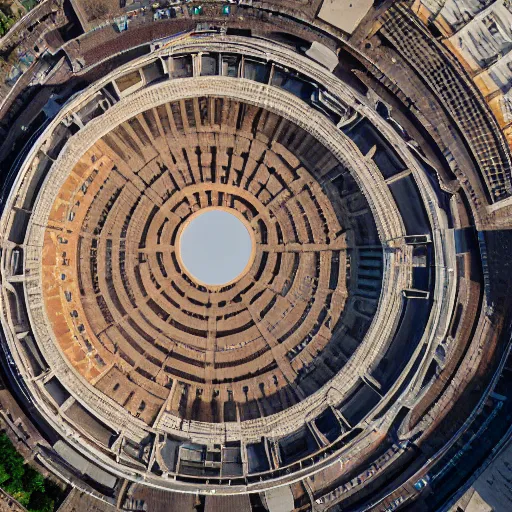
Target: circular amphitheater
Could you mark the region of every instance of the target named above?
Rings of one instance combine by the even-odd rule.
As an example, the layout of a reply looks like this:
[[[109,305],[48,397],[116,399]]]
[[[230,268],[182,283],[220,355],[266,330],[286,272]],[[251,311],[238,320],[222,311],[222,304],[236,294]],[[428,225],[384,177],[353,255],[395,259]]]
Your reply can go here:
[[[491,329],[488,319],[500,308],[485,295],[477,243],[467,232],[470,221],[490,226],[494,203],[509,190],[495,179],[464,177],[459,169],[434,168],[439,151],[427,155],[382,114],[383,102],[370,102],[360,89],[336,77],[321,64],[276,42],[231,35],[201,36],[155,45],[150,53],[116,68],[67,100],[25,154],[0,221],[2,244],[2,322],[7,346],[31,408],[45,426],[57,435],[49,465],[79,456],[94,468],[84,481],[111,496],[122,481],[153,489],[223,495],[261,492],[307,480],[318,512],[356,494],[362,478],[381,477],[398,459],[410,461],[413,443],[442,457],[440,439],[454,435],[443,422],[474,375],[458,371],[463,357],[477,362],[486,355],[469,337],[477,331],[483,341]],[[194,221],[214,211],[230,214],[248,234],[249,255],[225,282],[208,283],[191,271],[180,245]],[[490,205],[471,205],[459,196],[461,190],[470,195],[483,189]],[[333,485],[342,468],[357,483]],[[204,257],[218,247],[203,245]]]
[[[373,130],[353,91],[340,89],[338,97],[331,92],[326,112],[298,102],[285,88],[267,87],[247,78],[200,76],[155,83],[121,98],[76,133],[70,119],[64,145],[41,186],[29,220],[25,259],[27,312],[32,328],[31,339],[52,374],[36,381],[40,393],[50,395],[45,407],[50,414],[52,401],[57,401],[58,420],[69,421],[86,437],[96,434],[107,450],[118,432],[125,431],[131,441],[140,442],[149,435],[166,436],[152,462],[164,473],[183,474],[179,482],[187,483],[186,475],[203,476],[212,485],[249,484],[251,472],[270,482],[313,467],[333,450],[332,444],[346,431],[365,430],[361,423],[395,384],[401,370],[398,350],[410,357],[433,341],[419,328],[404,345],[389,343],[404,312],[426,322],[432,305],[427,289],[414,292],[410,260],[416,256],[426,273],[426,287],[434,279],[427,233],[407,245],[404,220],[379,167],[343,131],[363,121],[365,130]],[[230,283],[220,286],[203,285],[184,267],[178,246],[182,231],[195,215],[219,207],[243,220],[254,243],[249,267]],[[288,78],[279,60],[273,67],[241,52],[220,57],[243,61],[244,69],[256,78],[272,72],[275,81],[307,92],[327,90],[321,68],[306,61]],[[192,448],[184,446],[179,460],[167,455],[183,435],[183,441],[203,441],[215,463],[198,467]],[[117,72],[108,79],[120,91],[138,71]],[[210,51],[239,50],[240,41],[210,42]],[[418,163],[402,161],[398,153],[386,172],[399,172]],[[224,441],[234,460],[224,464],[214,455]],[[190,58],[194,48],[181,47],[176,60]],[[154,56],[137,65],[143,70],[156,65]],[[32,178],[34,166],[26,166],[25,184]],[[412,179],[409,183],[419,202],[422,198]],[[434,222],[448,222],[434,211]],[[430,224],[426,211],[419,223]],[[95,96],[103,81],[88,92]],[[445,268],[438,271],[450,285]],[[273,448],[264,447],[267,435]]]
[[[42,290],[51,331],[62,333],[56,340],[61,352],[81,376],[136,417],[152,426],[172,390],[172,398],[167,405],[179,418],[218,423],[237,420],[236,404],[262,394],[268,398],[267,415],[287,409],[304,398],[289,386],[329,341],[345,307],[347,230],[351,223],[337,217],[333,206],[310,170],[293,154],[288,141],[300,133],[298,126],[264,109],[227,98],[205,96],[165,103],[148,109],[114,126],[76,162],[58,186],[46,224],[43,245]],[[219,207],[243,219],[254,245],[247,269],[231,282],[221,286],[204,285],[185,269],[178,246],[185,227],[196,215]],[[261,415],[255,403],[242,411],[241,420],[254,420]],[[281,138],[272,140],[279,124],[285,130]],[[306,394],[311,394],[322,385],[313,381]],[[339,369],[333,361],[332,377]]]

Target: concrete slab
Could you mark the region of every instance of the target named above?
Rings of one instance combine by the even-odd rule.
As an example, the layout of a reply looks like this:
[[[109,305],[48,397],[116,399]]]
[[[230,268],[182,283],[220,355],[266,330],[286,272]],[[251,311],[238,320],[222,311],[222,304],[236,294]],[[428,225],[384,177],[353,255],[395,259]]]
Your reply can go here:
[[[284,486],[271,489],[265,492],[265,499],[267,507],[270,512],[292,512],[295,508],[293,495],[290,486]]]
[[[364,17],[369,12],[374,0],[324,0],[318,15],[318,18],[340,29],[349,34],[352,34]]]

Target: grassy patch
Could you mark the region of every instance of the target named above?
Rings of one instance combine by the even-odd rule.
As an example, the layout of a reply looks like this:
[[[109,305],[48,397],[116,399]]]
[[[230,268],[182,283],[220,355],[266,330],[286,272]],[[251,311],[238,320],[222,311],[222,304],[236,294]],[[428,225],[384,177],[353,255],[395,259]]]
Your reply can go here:
[[[37,4],[37,1],[35,0],[23,0],[21,3],[26,10],[29,11],[34,8]]]

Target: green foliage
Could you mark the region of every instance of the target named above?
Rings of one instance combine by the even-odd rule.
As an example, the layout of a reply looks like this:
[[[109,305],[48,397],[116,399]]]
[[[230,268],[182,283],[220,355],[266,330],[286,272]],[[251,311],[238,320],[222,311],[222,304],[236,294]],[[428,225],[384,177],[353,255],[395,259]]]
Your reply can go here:
[[[15,24],[17,20],[16,19],[15,17],[11,15],[6,15],[0,8],[0,36],[2,36],[7,33],[11,26]]]
[[[33,468],[25,463],[23,458],[17,451],[5,433],[0,433],[0,484],[2,488],[17,500],[31,512],[52,512],[55,504],[59,500],[62,490],[52,482],[46,479]]]
[[[35,0],[25,0],[21,2],[24,7],[27,11],[29,11],[34,8],[37,4],[37,1]]]
[[[10,478],[10,476],[7,472],[4,466],[0,466],[0,486],[6,481]]]
[[[42,491],[37,490],[37,491],[32,492],[29,503],[27,508],[32,512],[53,512],[55,500],[50,496]]]
[[[22,490],[14,491],[16,490],[11,490],[8,488],[6,488],[6,491],[22,505],[26,507],[28,505],[30,497],[30,494]]]
[[[37,490],[44,492],[44,486],[45,480],[43,476],[31,467],[27,467],[23,476],[23,488],[28,492],[32,492]]]

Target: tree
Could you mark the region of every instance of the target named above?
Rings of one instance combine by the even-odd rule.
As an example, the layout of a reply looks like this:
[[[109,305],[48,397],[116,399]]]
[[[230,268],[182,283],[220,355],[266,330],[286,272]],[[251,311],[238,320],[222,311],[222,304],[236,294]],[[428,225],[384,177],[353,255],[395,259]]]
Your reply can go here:
[[[23,486],[22,478],[25,472],[24,464],[24,460],[22,456],[18,454],[6,434],[0,434],[0,464],[3,468],[3,472],[4,476],[8,475],[10,477],[6,481],[6,489],[9,492],[17,492],[22,490]]]
[[[53,512],[55,502],[53,498],[43,491],[37,490],[31,493],[29,502],[27,507],[30,512]]]
[[[0,486],[6,481],[10,478],[10,476],[5,467],[3,464],[0,464]]]
[[[44,492],[45,488],[45,479],[41,474],[31,467],[27,466],[24,473],[23,478],[23,487],[25,491],[30,492],[36,491],[36,490]]]
[[[24,459],[17,451],[5,433],[0,433],[0,485],[12,496],[17,500],[31,512],[52,512],[54,508],[55,503],[60,501],[62,490],[50,480],[44,478],[37,470],[25,463]]]

